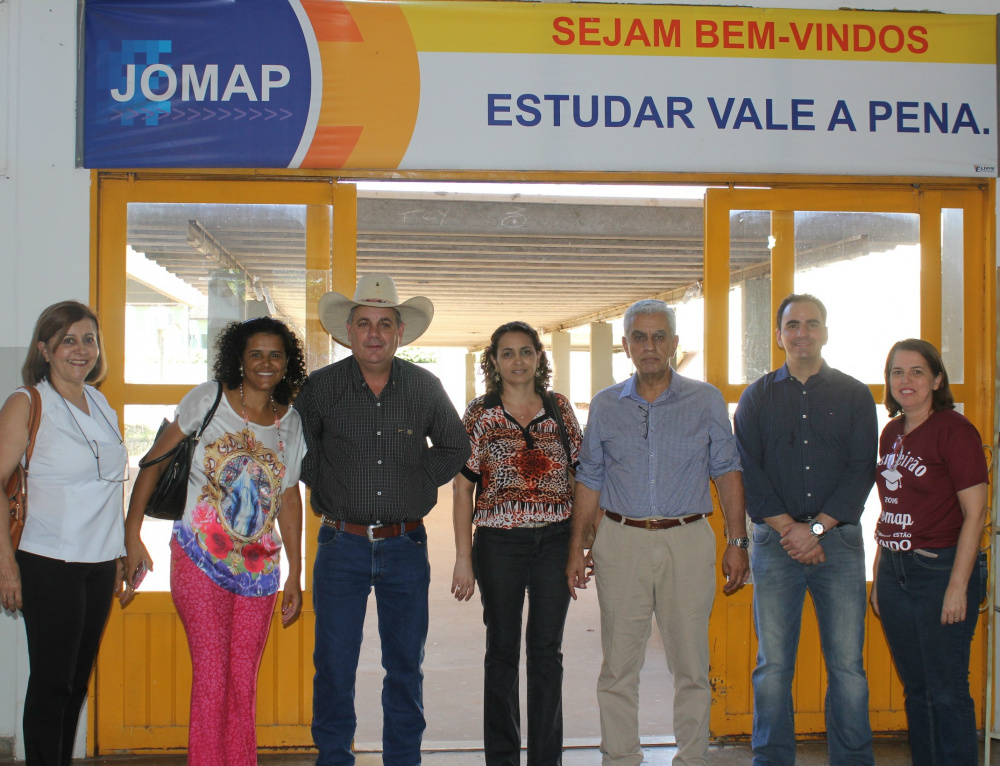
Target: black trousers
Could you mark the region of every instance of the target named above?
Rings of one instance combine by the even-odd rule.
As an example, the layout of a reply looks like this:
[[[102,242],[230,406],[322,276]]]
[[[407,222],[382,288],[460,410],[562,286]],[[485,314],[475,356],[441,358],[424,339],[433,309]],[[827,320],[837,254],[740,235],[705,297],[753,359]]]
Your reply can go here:
[[[521,741],[519,694],[519,670],[524,599],[528,596],[527,625],[525,630],[527,683],[527,766],[560,766],[562,762],[563,728],[562,703],[563,670],[561,646],[570,597],[565,575],[570,529],[569,520],[542,527],[506,529],[477,528],[473,546],[473,565],[483,604],[486,633],[484,708],[484,745],[486,766],[519,766]]]
[[[73,563],[19,551],[16,555],[22,584],[23,614],[26,631],[30,670],[24,707],[23,726],[26,766],[69,766],[81,709],[87,696],[88,681],[94,665],[100,640],[112,603],[117,562]]]

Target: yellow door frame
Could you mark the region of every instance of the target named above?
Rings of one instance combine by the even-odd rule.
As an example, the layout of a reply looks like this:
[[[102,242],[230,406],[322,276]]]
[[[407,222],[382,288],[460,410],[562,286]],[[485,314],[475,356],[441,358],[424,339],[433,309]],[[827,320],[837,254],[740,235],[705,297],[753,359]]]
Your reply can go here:
[[[101,322],[109,368],[112,372],[102,388],[124,425],[124,407],[133,404],[176,404],[191,387],[186,385],[156,385],[125,383],[125,341],[127,210],[130,203],[280,204],[306,206],[306,349],[312,363],[320,366],[329,360],[331,340],[320,324],[316,310],[319,296],[330,289],[354,293],[356,255],[356,186],[323,178],[247,180],[215,177],[188,178],[162,177],[140,180],[133,174],[95,174],[95,250],[92,300]],[[178,752],[186,748],[191,672],[186,640],[168,592],[140,593],[128,610],[113,609],[104,637],[91,694],[89,751]],[[279,599],[259,677],[257,716],[259,745],[266,749],[310,746],[313,616],[311,597],[311,568],[307,567],[301,620],[287,630],[280,627]],[[317,520],[307,513],[306,560],[314,558]]]
[[[792,291],[791,211],[808,209],[921,212],[922,269],[940,268],[940,233],[924,225],[940,207],[963,207],[966,212],[965,263],[966,383],[956,387],[969,415],[984,434],[992,432],[995,183],[963,179],[731,176],[721,174],[386,172],[353,173],[355,179],[644,184],[713,186],[705,210],[706,374],[732,403],[744,387],[728,383],[728,369],[729,209],[771,209],[778,242],[772,254],[772,297]],[[125,266],[127,205],[132,202],[307,204],[307,350],[329,349],[329,340],[315,316],[318,297],[329,289],[352,295],[356,281],[357,188],[332,176],[303,171],[146,171],[92,174],[91,298],[104,328],[111,377],[102,389],[122,418],[126,404],[173,404],[189,387],[124,383]],[[185,640],[167,593],[141,594],[129,611],[114,610],[105,635],[89,705],[91,726],[87,751],[180,751],[185,747],[190,670]],[[258,733],[261,750],[310,747],[312,619],[310,598],[311,568],[307,565],[304,615],[293,631],[273,630],[262,667],[258,701]],[[749,591],[727,599],[720,588],[712,621],[713,737],[739,736],[748,733],[753,700],[748,679],[755,655]],[[876,730],[903,729],[901,697],[886,679],[887,713],[872,716]],[[922,325],[929,340],[939,340],[940,296],[922,287]],[[871,642],[877,628],[869,631],[869,660],[888,666],[888,650]],[[799,731],[822,731],[820,718],[808,712],[797,717]],[[306,562],[312,560],[316,521],[307,513]],[[804,697],[816,698],[822,683],[818,678]],[[873,678],[873,700],[883,693],[880,680]],[[325,211],[333,204],[333,231]],[[878,400],[882,387],[872,386]]]

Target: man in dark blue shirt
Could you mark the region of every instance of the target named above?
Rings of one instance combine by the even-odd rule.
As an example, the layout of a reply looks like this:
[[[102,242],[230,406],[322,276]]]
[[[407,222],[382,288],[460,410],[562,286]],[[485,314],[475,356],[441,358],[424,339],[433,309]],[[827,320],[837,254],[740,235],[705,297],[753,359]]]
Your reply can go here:
[[[752,675],[754,691],[753,766],[789,766],[796,761],[792,687],[805,593],[808,589],[815,605],[828,676],[826,713],[829,759],[832,766],[869,766],[873,763],[872,736],[868,712],[868,687],[862,659],[867,604],[864,547],[859,520],[875,477],[877,426],[874,398],[865,384],[825,364],[821,350],[827,341],[826,308],[815,296],[789,294],[777,311],[777,345],[785,351],[786,364],[746,387],[735,415],[735,430],[744,473],[747,510],[752,522],[751,570],[754,589],[754,616],[758,642],[757,666]]]

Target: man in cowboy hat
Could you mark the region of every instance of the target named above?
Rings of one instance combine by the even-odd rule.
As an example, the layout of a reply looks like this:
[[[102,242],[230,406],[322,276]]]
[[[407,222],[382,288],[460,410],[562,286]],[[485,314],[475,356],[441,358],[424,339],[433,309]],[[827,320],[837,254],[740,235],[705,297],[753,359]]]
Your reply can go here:
[[[436,504],[438,487],[450,481],[470,456],[469,440],[461,421],[437,377],[413,364],[394,357],[397,348],[418,338],[430,324],[434,307],[426,297],[415,297],[400,303],[392,277],[375,273],[359,280],[354,298],[327,292],[319,301],[319,319],[334,339],[351,349],[352,356],[312,373],[295,403],[303,421],[308,451],[302,466],[302,480],[310,487],[313,510],[322,517],[313,576],[313,593],[316,622],[314,691],[312,733],[319,752],[316,766],[349,766],[355,762],[351,747],[356,727],[354,689],[368,595],[374,586],[385,677],[383,684],[383,763],[387,766],[417,766],[424,727],[421,668],[428,625],[429,566],[423,518]]]

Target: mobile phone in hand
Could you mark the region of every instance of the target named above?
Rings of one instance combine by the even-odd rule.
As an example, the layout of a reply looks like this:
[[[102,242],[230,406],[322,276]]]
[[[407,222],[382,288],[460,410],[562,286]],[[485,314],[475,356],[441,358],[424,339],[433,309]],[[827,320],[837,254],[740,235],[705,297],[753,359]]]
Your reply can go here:
[[[131,586],[133,590],[137,590],[141,584],[148,572],[149,571],[144,560],[140,560],[140,562],[136,569],[136,570],[131,582]]]

